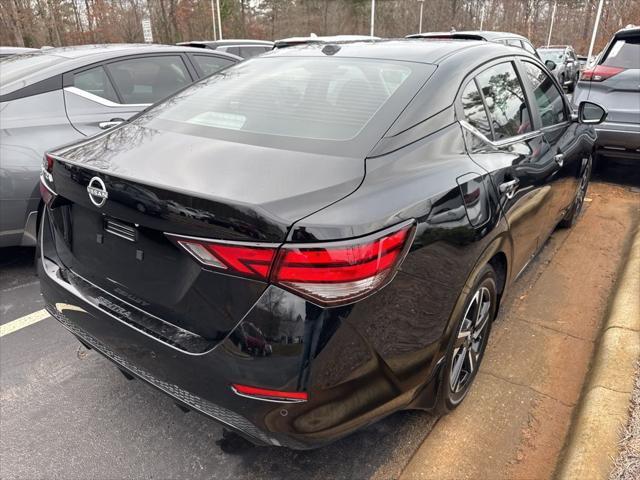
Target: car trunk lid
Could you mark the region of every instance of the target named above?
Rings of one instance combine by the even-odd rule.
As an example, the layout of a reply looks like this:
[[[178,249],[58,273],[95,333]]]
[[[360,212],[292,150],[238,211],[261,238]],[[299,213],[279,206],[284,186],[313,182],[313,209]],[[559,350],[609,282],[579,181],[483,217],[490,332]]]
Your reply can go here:
[[[167,132],[161,134],[135,125],[128,125],[108,134],[53,152],[52,185],[58,196],[49,214],[53,228],[57,253],[63,266],[83,281],[102,292],[101,308],[128,318],[153,317],[203,338],[211,347],[226,336],[258,299],[266,287],[265,280],[235,276],[202,266],[175,242],[175,236],[277,245],[285,241],[290,226],[296,221],[347,195],[358,187],[364,174],[364,161],[360,159],[270,149]]]

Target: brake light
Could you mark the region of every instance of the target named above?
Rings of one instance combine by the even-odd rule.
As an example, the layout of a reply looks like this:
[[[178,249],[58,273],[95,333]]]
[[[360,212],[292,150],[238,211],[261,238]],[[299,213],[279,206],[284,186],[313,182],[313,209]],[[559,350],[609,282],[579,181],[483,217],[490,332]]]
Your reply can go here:
[[[211,267],[248,277],[268,280],[272,263],[275,256],[276,247],[265,247],[237,244],[230,244],[215,242],[210,242],[191,239],[178,239],[176,242],[202,263]]]
[[[303,402],[308,400],[308,396],[307,392],[295,391],[283,391],[261,388],[238,384],[232,384],[231,387],[234,392],[239,395],[261,400],[287,402]]]
[[[382,287],[391,280],[411,244],[415,222],[410,221],[366,237],[351,240],[318,244],[285,244],[281,246],[210,241],[176,236],[172,234],[166,234],[204,265],[236,275],[270,281],[322,305],[332,306],[353,302]]]
[[[413,228],[413,222],[376,235],[352,241],[329,243],[318,245],[284,245],[279,253],[272,278],[275,283],[294,291],[321,304],[330,305],[350,303],[363,297],[380,288],[390,281],[410,245],[409,238]]]
[[[40,179],[39,190],[44,203],[48,206],[52,204],[53,200],[56,198],[57,194],[53,190],[46,182],[44,176],[41,176]]]
[[[625,70],[624,68],[607,66],[602,65],[598,65],[593,68],[583,71],[580,78],[581,80],[590,81],[600,82],[610,78],[615,75]]]

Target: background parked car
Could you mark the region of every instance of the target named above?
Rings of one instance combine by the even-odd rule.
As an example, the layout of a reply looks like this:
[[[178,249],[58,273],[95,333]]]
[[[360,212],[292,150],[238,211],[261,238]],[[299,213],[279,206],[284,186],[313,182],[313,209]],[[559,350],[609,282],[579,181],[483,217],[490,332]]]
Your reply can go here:
[[[640,160],[640,27],[624,28],[616,33],[599,56],[595,64],[583,71],[573,97],[573,102],[576,106],[582,101],[587,100],[599,103],[609,111],[606,121],[597,127],[598,137],[596,145],[598,157],[614,157],[624,159]]]
[[[0,59],[14,55],[19,54],[35,52],[39,50],[34,48],[18,47],[12,47],[0,46]]]
[[[561,85],[566,86],[569,92],[573,92],[579,77],[580,67],[577,56],[572,46],[550,46],[544,47],[538,49],[538,53],[548,67],[553,73]],[[556,68],[551,68],[547,61],[553,62]]]
[[[215,50],[236,55],[246,59],[262,54],[273,49],[274,43],[270,41],[237,39],[230,39],[228,40],[206,41],[197,41],[181,42],[176,45],[183,46],[188,46],[196,48],[202,48]]]
[[[198,80],[242,59],[226,53],[183,47],[154,45],[96,45],[50,49],[33,53],[5,58],[0,63],[0,119],[2,126],[0,139],[0,246],[34,245],[40,200],[38,181],[44,150],[97,133],[121,123],[153,103]]]
[[[407,35],[406,38],[435,38],[448,39],[446,38],[457,39],[482,40],[514,47],[521,48],[539,57],[537,51],[526,37],[516,34],[507,32],[487,31],[453,31],[451,32],[430,32]]]

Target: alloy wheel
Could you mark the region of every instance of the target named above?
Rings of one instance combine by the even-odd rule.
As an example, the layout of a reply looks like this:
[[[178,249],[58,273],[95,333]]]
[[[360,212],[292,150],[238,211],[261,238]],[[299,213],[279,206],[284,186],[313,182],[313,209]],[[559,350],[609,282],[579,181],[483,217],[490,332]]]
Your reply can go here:
[[[575,215],[577,218],[580,213],[583,206],[584,201],[588,187],[590,176],[592,162],[591,162],[590,158],[586,166],[582,176],[580,182],[576,196],[576,210]]]
[[[451,391],[455,393],[461,392],[468,386],[478,366],[484,342],[490,321],[492,297],[488,288],[483,286],[477,290],[468,306],[461,324],[455,341],[449,379]]]

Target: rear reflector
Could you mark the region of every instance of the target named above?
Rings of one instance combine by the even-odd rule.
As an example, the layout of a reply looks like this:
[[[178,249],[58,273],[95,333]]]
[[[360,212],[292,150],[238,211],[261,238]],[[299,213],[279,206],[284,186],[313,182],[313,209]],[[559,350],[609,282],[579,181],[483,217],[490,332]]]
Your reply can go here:
[[[304,402],[308,400],[308,396],[307,392],[293,391],[288,392],[276,390],[266,389],[255,387],[238,384],[232,384],[231,388],[236,394],[247,397],[266,401],[285,402],[291,403],[296,402]]]
[[[333,306],[351,303],[364,297],[388,283],[392,278],[410,246],[414,228],[414,221],[408,221],[372,235],[351,240],[316,244],[255,245],[247,243],[223,242],[181,237],[171,234],[166,234],[204,265],[236,275],[270,281],[296,293],[320,305]]]
[[[602,65],[598,65],[594,67],[594,68],[582,71],[580,80],[599,82],[603,81],[625,70],[624,68],[607,66]]]

